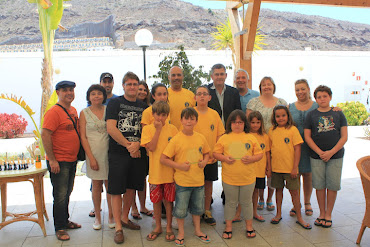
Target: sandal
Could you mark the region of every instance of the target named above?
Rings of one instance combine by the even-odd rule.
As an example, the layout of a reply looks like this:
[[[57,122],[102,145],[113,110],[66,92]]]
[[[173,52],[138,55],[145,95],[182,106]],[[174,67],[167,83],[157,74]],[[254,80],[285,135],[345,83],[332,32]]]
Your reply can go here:
[[[274,211],[275,209],[275,207],[272,202],[266,202],[266,207],[268,211]]]
[[[67,224],[66,228],[69,229],[76,229],[81,228],[81,225],[71,221],[70,220]]]
[[[324,228],[328,228],[332,227],[332,220],[329,220],[323,219],[323,222],[321,226]],[[326,225],[326,223],[330,223],[330,225]]]
[[[175,239],[175,242],[176,246],[185,246],[184,241],[184,239]],[[176,242],[177,241],[179,242]]]
[[[305,203],[304,205],[306,206],[304,207],[309,206],[311,207],[311,209],[305,209],[305,214],[308,216],[312,216],[313,215],[313,211],[311,206],[311,203]]]
[[[312,226],[311,225],[307,223],[307,225],[305,225],[298,221],[295,222],[298,224],[303,228],[307,230],[313,229],[312,228]]]
[[[263,210],[265,205],[265,202],[263,201],[259,201],[257,206],[257,210]]]
[[[62,241],[66,241],[70,240],[69,234],[64,230],[59,230],[57,231],[56,232],[56,236],[58,240]]]
[[[170,232],[166,232],[166,236],[165,239],[167,242],[171,242],[175,240],[175,235],[172,231]],[[173,237],[173,238],[170,237],[174,236]]]
[[[294,216],[296,216],[296,212],[295,209],[291,209],[289,213],[289,215],[293,217]]]
[[[282,219],[282,217],[278,218],[280,219],[275,218],[271,219],[270,223],[273,224],[279,224]]]
[[[152,231],[151,233],[147,235],[146,239],[149,241],[153,241],[157,239],[157,237],[163,232],[158,232]]]
[[[210,243],[211,241],[208,237],[207,235],[202,235],[204,236],[197,236],[200,241],[204,243]]]
[[[143,219],[142,218],[139,213],[131,213],[131,215],[134,219],[139,220]]]
[[[149,210],[145,212],[144,211],[140,211],[140,213],[147,216],[152,217],[154,213],[153,214],[153,210]]]
[[[256,236],[255,230],[254,229],[250,231],[246,230],[246,237],[249,238],[255,238]],[[255,235],[252,235],[253,234]]]
[[[224,231],[223,234],[225,234],[227,237],[222,236],[224,240],[225,239],[231,239],[232,237],[232,231]]]
[[[320,219],[322,218],[317,218],[314,223],[314,225],[318,226],[322,226],[323,222],[325,219],[324,218]]]
[[[265,219],[260,215],[258,215],[258,217],[253,216],[253,220],[254,219],[260,222],[265,222]]]

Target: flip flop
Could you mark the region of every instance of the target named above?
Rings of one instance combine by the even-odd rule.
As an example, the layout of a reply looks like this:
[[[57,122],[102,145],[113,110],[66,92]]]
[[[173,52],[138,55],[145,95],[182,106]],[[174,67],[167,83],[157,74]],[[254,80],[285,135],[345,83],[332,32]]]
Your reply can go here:
[[[303,228],[307,230],[311,230],[312,228],[312,226],[310,224],[306,225],[305,225],[298,221],[295,222],[298,224]]]
[[[67,229],[76,229],[81,228],[81,225],[71,221],[69,221],[66,226]]]
[[[69,234],[64,230],[59,230],[57,231],[56,232],[56,236],[58,240],[62,241],[66,241],[70,240]],[[68,238],[63,238],[64,236],[68,236]]]
[[[263,202],[259,201],[257,206],[257,210],[263,210],[264,208],[265,202]]]
[[[163,232],[158,232],[152,231],[151,233],[147,235],[146,239],[149,241],[153,241],[157,239],[157,237]],[[151,234],[151,238],[150,236]]]
[[[323,220],[325,223],[325,224],[320,225],[324,228],[328,228],[332,227],[332,220],[328,220],[324,219]],[[331,225],[326,225],[326,223],[331,223],[329,224]]]
[[[296,212],[295,209],[291,209],[289,213],[289,215],[293,217],[294,216],[296,216]]]
[[[202,236],[197,236],[200,241],[204,243],[209,243],[212,241],[207,237],[209,236],[206,235]]]
[[[268,211],[271,211],[275,210],[275,207],[272,202],[266,202],[266,207]]]
[[[146,211],[148,212],[140,211],[141,214],[151,217],[153,216],[153,211],[151,210]]]
[[[171,242],[175,240],[175,235],[172,231],[170,232],[166,232],[166,236],[165,240],[168,242]],[[172,240],[171,237],[174,236],[174,237]]]
[[[305,214],[308,216],[312,216],[313,215],[313,211],[312,208],[310,209],[305,209]],[[311,203],[306,203],[303,205],[307,206],[311,206]]]
[[[142,218],[139,213],[131,213],[131,215],[134,219],[139,220],[143,219]]]
[[[265,222],[265,219],[262,218],[262,216],[258,216],[261,217],[261,218],[255,217],[254,215],[253,218],[254,219],[260,222]],[[262,219],[261,218],[262,218]]]
[[[184,239],[175,239],[175,243],[177,247],[178,246],[185,246],[184,241]],[[177,240],[179,243],[176,242]]]
[[[250,231],[246,230],[246,237],[249,238],[255,238],[256,236],[255,231],[254,229]],[[253,232],[255,235],[253,236],[252,237]]]
[[[231,239],[232,237],[232,231],[225,231],[222,233],[227,235],[227,237],[223,237],[223,239]]]
[[[272,225],[273,224],[279,224],[282,219],[282,217],[278,219],[274,219],[274,218],[270,221]]]
[[[322,226],[322,224],[325,219],[323,219],[317,218],[314,223],[314,225],[318,226]]]

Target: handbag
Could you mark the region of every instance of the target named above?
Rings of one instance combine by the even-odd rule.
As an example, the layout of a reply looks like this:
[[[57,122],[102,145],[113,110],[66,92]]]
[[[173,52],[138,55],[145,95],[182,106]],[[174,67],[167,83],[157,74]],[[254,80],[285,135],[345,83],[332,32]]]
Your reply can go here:
[[[59,104],[55,104],[61,107],[66,113],[72,122],[75,130],[79,138],[80,142],[80,146],[79,151],[77,155],[77,160],[80,161],[85,161],[86,159],[85,150],[84,150],[82,145],[81,142],[81,138],[77,129],[77,125],[73,120],[66,109],[62,106]]]

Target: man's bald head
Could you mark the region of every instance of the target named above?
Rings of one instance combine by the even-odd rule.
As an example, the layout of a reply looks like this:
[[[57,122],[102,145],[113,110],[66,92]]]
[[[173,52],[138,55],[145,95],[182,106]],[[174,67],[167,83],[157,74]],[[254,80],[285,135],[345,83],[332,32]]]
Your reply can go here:
[[[183,70],[178,66],[174,66],[170,69],[168,77],[170,82],[171,88],[175,91],[180,91],[182,87],[183,79]]]

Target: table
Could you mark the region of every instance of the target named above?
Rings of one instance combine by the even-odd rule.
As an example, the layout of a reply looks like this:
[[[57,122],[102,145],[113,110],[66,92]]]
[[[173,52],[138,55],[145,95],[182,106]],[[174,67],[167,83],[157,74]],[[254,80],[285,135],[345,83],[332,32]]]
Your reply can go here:
[[[2,213],[2,220],[0,224],[0,230],[7,225],[15,222],[22,221],[30,221],[38,223],[40,226],[45,237],[46,233],[44,219],[44,215],[47,221],[49,220],[45,206],[44,196],[43,177],[47,170],[46,162],[42,160],[42,167],[38,169],[33,165],[29,168],[25,170],[0,171],[0,175],[1,201]],[[21,182],[23,181],[28,181],[32,183],[34,188],[34,194],[35,198],[36,210],[26,213],[19,213],[19,214],[7,212],[7,183],[16,182]],[[39,216],[37,218],[31,217],[36,214]],[[7,221],[6,219],[7,217],[13,217]]]

